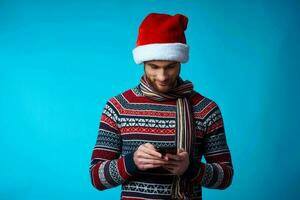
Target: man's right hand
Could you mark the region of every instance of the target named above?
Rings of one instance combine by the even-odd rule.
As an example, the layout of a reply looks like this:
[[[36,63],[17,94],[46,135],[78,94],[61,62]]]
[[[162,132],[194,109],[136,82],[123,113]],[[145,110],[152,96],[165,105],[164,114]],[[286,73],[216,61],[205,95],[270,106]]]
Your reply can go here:
[[[167,161],[162,157],[161,153],[158,152],[155,148],[155,146],[149,143],[145,143],[145,144],[140,145],[136,151],[135,150],[133,159],[135,163],[138,168],[139,169],[144,171],[145,170],[153,168],[160,167],[165,164],[166,164]]]

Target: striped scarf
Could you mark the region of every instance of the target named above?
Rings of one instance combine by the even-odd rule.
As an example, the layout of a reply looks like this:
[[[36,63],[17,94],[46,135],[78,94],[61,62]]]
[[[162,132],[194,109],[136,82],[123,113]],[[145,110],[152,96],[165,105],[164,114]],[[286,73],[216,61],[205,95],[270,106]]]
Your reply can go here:
[[[190,106],[189,98],[193,93],[193,84],[189,81],[183,81],[179,76],[177,86],[169,90],[168,93],[161,93],[155,90],[149,83],[144,75],[141,79],[140,83],[140,87],[143,94],[147,97],[153,100],[158,101],[162,101],[176,99],[177,112],[176,113],[176,145],[177,149],[181,148],[185,150],[191,158],[193,151],[193,122],[191,104]],[[192,186],[188,180],[181,176],[175,176],[173,181],[172,188],[172,199],[188,199],[192,192]]]

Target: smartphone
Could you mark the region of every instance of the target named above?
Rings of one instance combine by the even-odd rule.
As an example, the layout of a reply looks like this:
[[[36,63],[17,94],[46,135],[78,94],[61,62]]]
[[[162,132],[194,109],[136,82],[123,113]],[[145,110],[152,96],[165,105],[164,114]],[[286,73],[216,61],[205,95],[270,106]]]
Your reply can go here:
[[[156,147],[159,153],[161,153],[163,156],[167,154],[167,153],[171,154],[175,154],[176,156],[177,152],[177,148],[175,147]]]

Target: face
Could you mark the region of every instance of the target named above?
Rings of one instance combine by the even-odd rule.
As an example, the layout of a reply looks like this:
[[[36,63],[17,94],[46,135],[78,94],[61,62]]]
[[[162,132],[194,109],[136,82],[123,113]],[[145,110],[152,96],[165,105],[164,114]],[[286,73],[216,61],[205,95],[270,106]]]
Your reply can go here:
[[[176,61],[146,61],[144,64],[144,69],[146,77],[148,81],[156,91],[163,93],[166,93],[171,89],[176,86],[177,80],[179,76],[180,70],[180,63]]]

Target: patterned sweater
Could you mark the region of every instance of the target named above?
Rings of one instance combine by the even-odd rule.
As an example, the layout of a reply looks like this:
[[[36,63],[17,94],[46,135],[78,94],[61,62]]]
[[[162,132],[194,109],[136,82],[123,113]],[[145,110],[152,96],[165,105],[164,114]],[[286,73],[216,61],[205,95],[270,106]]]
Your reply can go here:
[[[94,187],[100,190],[103,190],[117,186],[122,185],[121,199],[171,199],[171,188],[173,176],[162,168],[157,168],[144,171],[140,171],[135,164],[133,160],[133,153],[141,144],[149,142],[158,147],[175,147],[176,117],[176,100],[171,100],[160,102],[153,101],[142,94],[139,86],[125,92],[110,99],[106,104],[101,117],[97,140],[92,155],[90,169],[91,180]],[[226,140],[222,116],[219,108],[215,102],[207,98],[196,92],[190,99],[193,111],[194,123],[195,145],[195,149],[188,168],[184,175],[193,182],[194,195],[193,199],[202,199],[202,187],[221,189],[227,188],[231,183],[233,175],[233,169],[230,152]],[[203,156],[206,162],[201,162]]]

